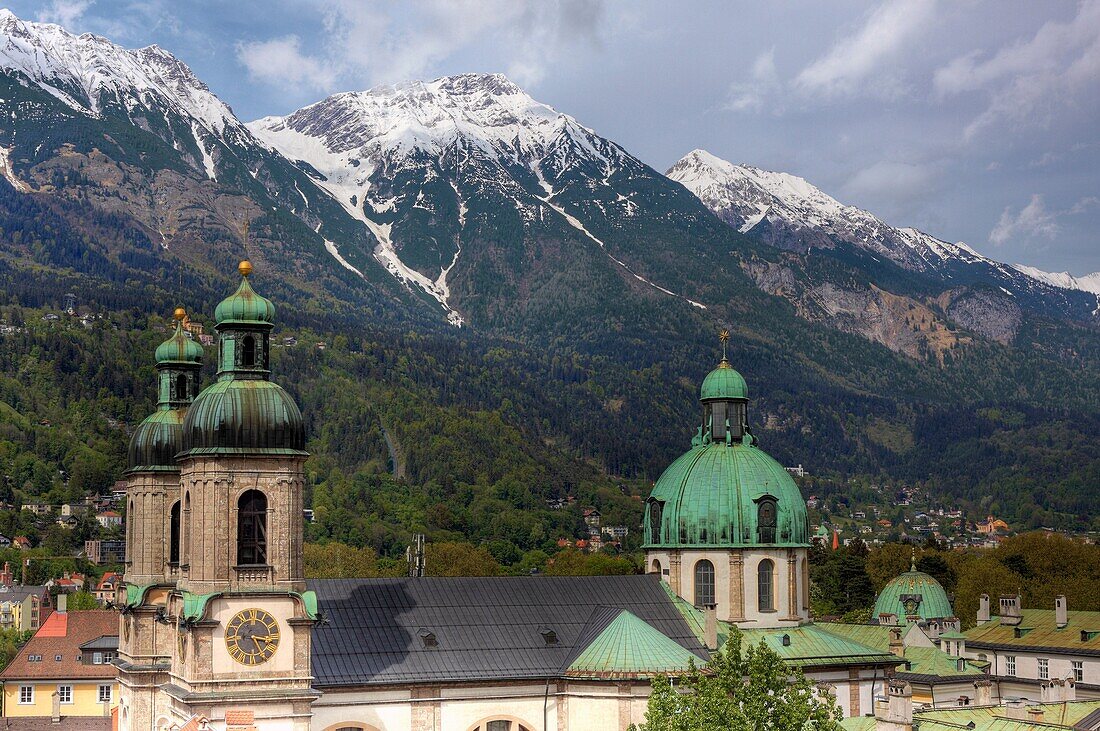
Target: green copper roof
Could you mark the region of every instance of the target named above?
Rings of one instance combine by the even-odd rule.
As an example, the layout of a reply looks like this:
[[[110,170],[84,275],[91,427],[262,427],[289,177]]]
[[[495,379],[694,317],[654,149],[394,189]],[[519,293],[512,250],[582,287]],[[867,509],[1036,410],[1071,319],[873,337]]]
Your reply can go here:
[[[242,275],[242,280],[236,292],[218,304],[215,311],[215,316],[218,326],[231,323],[250,324],[274,324],[275,310],[272,302],[253,291],[247,276],[252,272],[251,264],[242,261],[239,270]]]
[[[979,675],[983,673],[984,664],[976,660],[966,661],[963,670],[958,670],[958,658],[950,655],[935,647],[909,646],[904,648],[904,657],[898,660],[906,662],[906,667],[898,669],[898,673],[931,676],[938,678],[951,679]],[[835,623],[820,623],[816,625],[827,632],[874,648],[884,652],[889,652],[891,626]]]
[[[700,400],[719,399],[748,399],[748,391],[746,382],[742,375],[730,366],[724,357],[719,366],[710,372],[703,381],[700,393]]]
[[[891,580],[883,589],[876,600],[873,616],[877,617],[883,614],[897,614],[899,624],[903,626],[907,624],[906,616],[919,616],[921,620],[955,617],[954,611],[943,587],[931,576],[923,572],[911,570]]]
[[[184,332],[182,324],[182,318],[176,320],[175,330],[172,336],[157,347],[155,351],[155,358],[158,364],[173,363],[186,363],[199,364],[203,363],[204,350],[200,345],[188,337]]]
[[[655,484],[648,503],[645,525],[647,547],[713,546],[736,547],[750,545],[799,546],[808,545],[807,515],[805,503],[794,480],[779,463],[754,445],[742,442],[714,443],[696,446],[670,465]],[[758,530],[762,498],[775,499],[775,528],[772,536]],[[660,535],[653,535],[653,526],[659,522]]]
[[[304,455],[305,435],[302,416],[294,400],[278,385],[269,381],[252,379],[228,379],[215,382],[203,390],[191,405],[183,422],[183,451],[192,454],[206,453]]]
[[[687,672],[692,665],[704,664],[700,658],[629,611],[610,609],[614,616],[592,640],[586,643],[581,651],[569,665],[564,674],[570,677],[595,678],[627,678],[650,677],[660,674],[673,674]],[[606,622],[606,617],[594,618],[601,626]]]
[[[758,644],[762,641],[789,665],[800,667],[818,667],[862,664],[892,666],[899,665],[904,661],[888,652],[829,632],[817,625],[809,624],[801,626],[781,629],[741,629],[745,644]],[[789,639],[784,645],[784,637]]]
[[[131,437],[128,450],[128,472],[163,471],[178,472],[178,466],[175,461],[175,455],[180,451],[182,443],[182,428],[187,408],[179,409],[164,409],[156,411],[140,423]]]
[[[1100,653],[1100,612],[1094,611],[1071,610],[1067,612],[1067,625],[1059,629],[1055,610],[1050,609],[1022,609],[1020,623],[1016,625],[1002,625],[996,615],[990,621],[969,629],[964,633],[968,649],[972,647],[992,648],[1009,650],[1013,648],[1057,648],[1082,651],[1091,654]]]

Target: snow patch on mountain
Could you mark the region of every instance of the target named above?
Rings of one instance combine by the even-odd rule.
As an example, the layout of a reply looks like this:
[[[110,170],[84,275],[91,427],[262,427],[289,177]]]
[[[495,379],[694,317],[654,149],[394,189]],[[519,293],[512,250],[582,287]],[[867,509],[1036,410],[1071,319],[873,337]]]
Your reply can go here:
[[[0,147],[0,173],[18,192],[27,192],[30,190],[29,186],[17,177],[12,169],[10,162],[10,156],[11,150],[6,148]]]
[[[1065,289],[1078,290],[1100,295],[1100,271],[1078,277],[1066,272],[1053,273],[1044,271],[1034,267],[1014,263],[1013,268],[1029,276],[1053,286]]]

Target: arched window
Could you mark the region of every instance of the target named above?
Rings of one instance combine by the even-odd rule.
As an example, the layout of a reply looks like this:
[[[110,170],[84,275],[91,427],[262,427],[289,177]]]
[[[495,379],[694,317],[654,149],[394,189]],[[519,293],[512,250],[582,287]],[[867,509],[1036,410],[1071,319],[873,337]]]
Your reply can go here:
[[[248,490],[241,495],[238,504],[237,565],[266,565],[266,523],[267,501],[266,496],[259,490]]]
[[[761,611],[775,611],[774,590],[774,563],[769,559],[763,559],[758,566],[758,609]]]
[[[696,562],[694,572],[695,582],[694,586],[695,594],[695,606],[700,608],[715,604],[715,572],[713,564],[707,559]]]
[[[188,384],[186,375],[181,373],[176,378],[176,387],[175,400],[185,400],[188,396]]]
[[[515,719],[500,718],[496,719],[483,721],[472,727],[469,731],[531,731],[528,726]]]
[[[256,348],[255,337],[248,335],[242,339],[242,349],[241,362],[243,366],[248,367],[256,366]]]
[[[661,573],[661,564],[658,559],[654,559],[651,563],[650,572],[660,575]]]
[[[650,543],[661,543],[661,537],[662,503],[656,500],[651,500],[649,504],[649,519]]]
[[[191,542],[189,534],[191,515],[191,501],[189,491],[186,490],[183,505],[181,528],[181,561],[185,564],[189,563]]]
[[[181,503],[177,500],[172,506],[170,512],[169,541],[169,563],[174,564],[178,564],[180,560],[180,531],[181,509]]]
[[[758,528],[758,543],[774,543],[776,539],[777,515],[777,504],[775,499],[769,496],[762,497],[758,504],[757,526]]]

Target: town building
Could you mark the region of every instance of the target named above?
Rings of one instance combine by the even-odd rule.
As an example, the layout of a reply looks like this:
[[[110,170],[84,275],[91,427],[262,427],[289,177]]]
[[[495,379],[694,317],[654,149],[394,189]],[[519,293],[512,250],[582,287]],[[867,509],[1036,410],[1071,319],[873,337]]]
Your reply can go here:
[[[84,554],[89,562],[96,565],[109,564],[121,564],[125,559],[126,541],[119,539],[90,539],[85,542]]]
[[[10,564],[6,561],[0,573],[0,629],[24,631],[37,631],[52,609],[52,604],[49,591],[46,586],[21,585],[14,582]]]
[[[1053,680],[1074,682],[1079,698],[1100,698],[1100,612],[1070,610],[1065,596],[1057,596],[1051,609],[1022,609],[1020,595],[999,596],[999,614],[991,615],[989,596],[981,595],[976,626],[962,634],[962,654],[991,663],[991,675],[1000,683],[1000,695],[1025,698],[1034,701],[1041,698],[1043,684]]]
[[[112,664],[118,648],[118,613],[113,611],[97,610],[66,612],[61,597],[59,605],[0,675],[3,691],[2,715],[9,729],[36,728],[35,722],[44,722],[44,727],[74,718],[99,719],[107,729],[111,710],[118,701],[116,670]]]

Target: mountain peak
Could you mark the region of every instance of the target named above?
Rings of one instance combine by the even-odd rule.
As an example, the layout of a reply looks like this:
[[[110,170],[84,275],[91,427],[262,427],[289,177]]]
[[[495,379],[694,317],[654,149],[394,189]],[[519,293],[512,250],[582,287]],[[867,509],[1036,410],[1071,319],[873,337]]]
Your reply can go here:
[[[186,64],[170,53],[155,45],[136,50],[126,49],[103,37],[88,33],[76,36],[59,25],[23,20],[7,9],[0,11],[0,70],[23,75],[49,93],[81,113],[97,115],[107,106],[122,110],[128,116],[148,104],[151,98],[160,98],[158,106],[170,108],[193,119],[212,133],[222,134],[227,127],[241,128],[230,109],[200,81]]]

